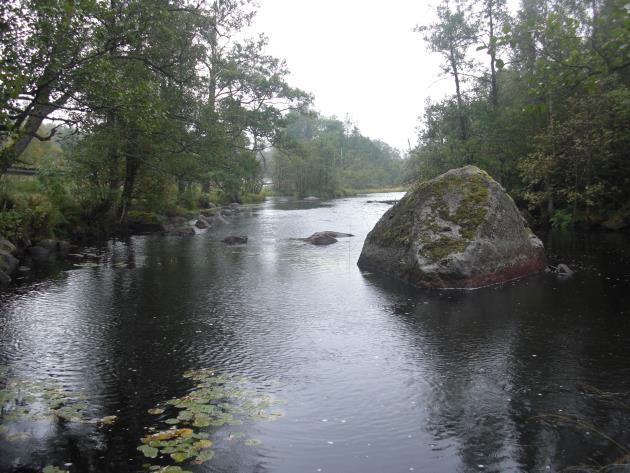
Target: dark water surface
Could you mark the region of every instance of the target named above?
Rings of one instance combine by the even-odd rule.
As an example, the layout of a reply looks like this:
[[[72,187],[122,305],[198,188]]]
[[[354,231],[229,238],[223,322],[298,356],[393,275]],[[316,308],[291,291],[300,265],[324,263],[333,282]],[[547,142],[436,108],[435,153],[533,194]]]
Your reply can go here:
[[[0,294],[0,364],[18,379],[57,380],[66,388],[83,392],[93,416],[118,415],[119,421],[110,427],[59,421],[26,421],[11,424],[0,439],[0,472],[40,471],[43,465],[72,463],[70,472],[140,472],[145,461],[136,448],[155,418],[146,412],[156,404],[186,394],[192,383],[181,376],[188,369],[213,368],[219,373],[243,375],[251,388],[281,400],[284,416],[272,422],[247,422],[239,428],[262,443],[251,446],[226,440],[232,427],[206,428],[215,442],[215,459],[200,466],[184,464],[192,472],[376,472],[558,471],[575,465],[606,465],[621,457],[630,446],[630,242],[627,235],[548,236],[545,243],[552,258],[579,269],[574,278],[563,281],[548,273],[476,291],[428,291],[408,288],[362,272],[355,266],[365,236],[388,206],[366,201],[393,198],[390,193],[317,204],[276,199],[245,212],[230,226],[191,238],[140,236],[91,250],[99,255],[99,267],[59,269]],[[323,230],[350,232],[357,236],[328,247],[314,247],[292,239]],[[230,233],[250,235],[247,247],[225,247],[219,239]],[[22,439],[7,439],[17,429],[29,435]]]

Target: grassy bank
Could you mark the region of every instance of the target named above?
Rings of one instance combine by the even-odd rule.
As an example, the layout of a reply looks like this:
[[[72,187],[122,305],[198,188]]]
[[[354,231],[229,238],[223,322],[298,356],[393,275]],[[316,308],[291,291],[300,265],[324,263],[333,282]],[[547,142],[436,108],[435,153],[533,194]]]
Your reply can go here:
[[[189,188],[182,192],[175,186],[168,186],[155,196],[141,195],[134,199],[125,219],[121,221],[119,208],[115,205],[117,194],[107,195],[88,191],[89,188],[76,185],[73,180],[57,174],[32,176],[4,176],[0,181],[0,234],[17,245],[24,245],[28,240],[61,239],[76,241],[105,238],[127,230],[127,224],[136,220],[162,222],[168,217],[182,216],[191,217],[212,206],[226,205],[235,201],[245,204],[261,203],[268,195],[264,192],[257,194],[246,193],[239,196],[229,196],[217,190],[204,194],[198,186]]]

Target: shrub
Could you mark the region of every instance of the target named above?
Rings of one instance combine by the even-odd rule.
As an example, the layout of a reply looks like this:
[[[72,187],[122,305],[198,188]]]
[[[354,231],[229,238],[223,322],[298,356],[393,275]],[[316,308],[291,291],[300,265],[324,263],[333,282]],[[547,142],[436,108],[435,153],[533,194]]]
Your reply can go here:
[[[553,215],[549,218],[552,228],[562,230],[560,231],[565,231],[573,225],[573,218],[570,212],[564,209],[560,209],[555,211]]]

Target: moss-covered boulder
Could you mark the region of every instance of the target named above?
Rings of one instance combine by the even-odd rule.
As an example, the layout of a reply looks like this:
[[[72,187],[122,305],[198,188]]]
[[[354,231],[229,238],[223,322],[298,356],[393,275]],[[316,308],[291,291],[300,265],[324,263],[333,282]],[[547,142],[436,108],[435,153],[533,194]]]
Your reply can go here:
[[[517,278],[543,269],[547,266],[542,243],[526,225],[514,202],[504,189],[485,172],[473,165],[452,170],[434,179],[416,185],[401,200],[385,213],[367,237],[358,264],[363,268],[387,274],[416,286],[439,288],[476,288]]]

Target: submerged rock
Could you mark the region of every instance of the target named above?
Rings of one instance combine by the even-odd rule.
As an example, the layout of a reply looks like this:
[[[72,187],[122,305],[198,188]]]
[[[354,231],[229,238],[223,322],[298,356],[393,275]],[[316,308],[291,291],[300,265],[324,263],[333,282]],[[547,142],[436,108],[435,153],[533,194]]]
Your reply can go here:
[[[321,232],[323,233],[316,233],[307,238],[302,240],[313,245],[323,246],[335,243],[338,241],[335,237],[329,234]]]
[[[241,236],[233,235],[227,237],[222,240],[222,242],[228,245],[238,245],[247,244],[248,238],[247,236]]]
[[[355,236],[351,234],[332,231],[323,231],[314,233],[306,238],[300,238],[299,240],[315,245],[327,245],[335,243],[338,241],[337,238],[343,238]]]
[[[387,274],[416,286],[436,288],[476,288],[513,279],[543,270],[547,265],[542,243],[525,224],[514,202],[504,189],[485,172],[472,165],[452,170],[432,180],[418,184],[385,213],[367,237],[358,263],[360,267]]]

